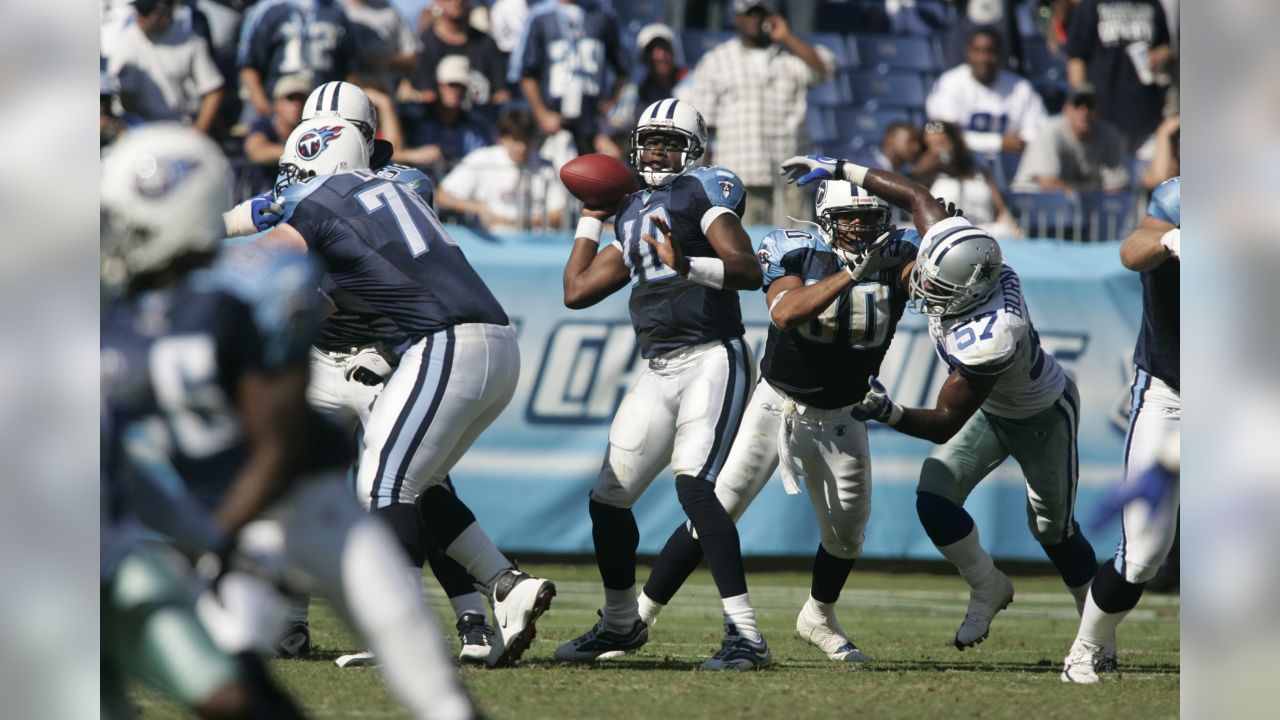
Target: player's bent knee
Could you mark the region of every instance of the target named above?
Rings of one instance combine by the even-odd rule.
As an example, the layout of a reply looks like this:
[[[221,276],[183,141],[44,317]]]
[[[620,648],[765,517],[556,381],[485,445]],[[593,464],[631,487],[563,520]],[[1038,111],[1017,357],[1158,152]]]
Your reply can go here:
[[[686,513],[701,538],[720,533],[736,532],[733,521],[716,496],[714,484],[710,481],[686,475],[681,475],[676,478],[677,496]]]
[[[966,498],[966,493],[961,492],[955,473],[948,466],[938,459],[931,457],[925,460],[922,466],[920,476],[916,490],[918,494],[927,493],[943,498],[957,505],[963,505]]]
[[[590,499],[601,504],[620,509],[630,509],[634,503],[634,499],[625,489],[618,485],[602,485],[598,483],[589,493]]]
[[[821,541],[821,545],[824,550],[831,555],[837,558],[847,560],[854,560],[860,557],[862,546],[862,538],[860,537],[855,541],[849,541],[836,537],[827,538],[825,534]]]
[[[1143,564],[1130,562],[1126,562],[1124,565],[1123,579],[1127,582],[1135,585],[1144,584],[1151,580],[1157,573],[1162,563]]]

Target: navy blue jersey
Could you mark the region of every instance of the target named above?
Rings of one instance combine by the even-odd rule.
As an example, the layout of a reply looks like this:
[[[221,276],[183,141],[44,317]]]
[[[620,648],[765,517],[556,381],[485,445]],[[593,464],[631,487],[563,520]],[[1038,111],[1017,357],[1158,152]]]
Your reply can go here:
[[[1180,261],[1169,258],[1152,270],[1140,273],[1143,286],[1143,319],[1135,350],[1135,362],[1137,366],[1176,390],[1180,390],[1180,357],[1179,353],[1180,331]],[[1159,185],[1153,193],[1148,208],[1148,216],[1169,222],[1180,229],[1180,177],[1175,177]]]
[[[575,5],[565,5],[556,0],[545,0],[531,7],[518,43],[511,56],[507,79],[513,86],[526,77],[538,79],[544,104],[567,119],[595,117],[597,99],[609,93],[607,68],[616,75],[629,75],[630,60],[621,37],[618,19],[611,5],[593,0],[583,0]]]
[[[735,174],[722,168],[697,168],[661,188],[640,190],[622,199],[615,223],[617,238],[612,245],[622,252],[631,276],[630,312],[643,358],[650,358],[681,347],[741,336],[744,331],[737,291],[711,288],[681,277],[672,269],[663,264],[655,250],[641,238],[645,233],[659,240],[663,238],[650,218],[655,215],[665,218],[687,257],[718,257],[705,234],[705,228],[722,213],[731,212],[741,216],[745,207],[745,189]]]
[[[289,187],[283,195],[290,205],[284,220],[303,236],[311,252],[321,259],[334,286],[362,301],[395,324],[401,334],[411,341],[463,323],[508,324],[505,312],[442,225],[430,205],[403,183],[380,177],[371,171],[363,170],[320,177]]]
[[[803,404],[825,409],[842,408],[863,399],[868,389],[868,377],[878,373],[908,299],[899,279],[903,265],[915,259],[920,236],[915,230],[895,230],[883,256],[895,259],[874,276],[849,287],[813,320],[791,331],[784,331],[771,324],[760,373],[771,385]],[[828,245],[814,233],[792,229],[777,229],[765,236],[757,253],[764,271],[764,290],[783,276],[797,276],[807,287],[843,270],[843,264]]]
[[[173,285],[123,298],[110,305],[104,314],[101,331],[101,362],[103,391],[133,451],[140,442],[148,451],[139,464],[169,467],[183,479],[194,496],[209,509],[217,506],[249,454],[236,403],[236,387],[242,378],[253,373],[275,373],[307,365],[309,347],[319,315],[315,266],[297,254],[251,246],[225,251],[214,265],[192,272]],[[342,454],[345,443],[338,437],[337,442],[316,442]],[[315,458],[324,465],[341,465],[347,457]]]
[[[275,82],[282,76],[297,73],[309,73],[315,86],[332,81],[345,80],[356,58],[355,34],[338,0],[263,0],[248,11],[240,31],[237,66],[254,68],[261,74],[265,93],[271,98]]]

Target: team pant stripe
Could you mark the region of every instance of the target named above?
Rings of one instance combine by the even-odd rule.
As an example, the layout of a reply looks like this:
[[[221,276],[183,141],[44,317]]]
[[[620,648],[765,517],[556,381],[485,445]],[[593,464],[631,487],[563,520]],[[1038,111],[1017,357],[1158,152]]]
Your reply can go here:
[[[698,477],[705,479],[714,479],[724,462],[731,444],[740,424],[746,400],[748,375],[746,364],[746,355],[741,338],[724,341],[728,371],[723,401],[714,432],[714,440],[706,462],[699,472]]]
[[[1057,406],[1058,411],[1062,413],[1067,423],[1069,440],[1068,449],[1067,476],[1069,484],[1068,503],[1062,537],[1063,542],[1070,538],[1075,529],[1074,508],[1078,486],[1078,440],[1077,435],[1078,409],[1074,400],[1069,393],[1064,392]]]
[[[435,391],[425,415],[411,441],[403,453],[403,457],[397,470],[396,478],[392,493],[393,498],[398,497],[412,460],[416,451],[421,444],[437,413],[449,381],[452,367],[454,351],[454,331],[452,326],[445,331],[446,340],[443,359],[439,366],[439,376],[435,386]]]
[[[1150,387],[1152,377],[1142,369],[1138,367],[1131,389],[1131,401],[1129,421],[1125,442],[1125,448],[1123,460],[1123,476],[1126,482],[1129,476],[1131,447],[1136,427],[1146,394]],[[1124,523],[1124,514],[1122,510],[1121,515],[1121,537],[1117,550],[1115,562],[1115,568],[1122,578],[1125,573],[1124,560],[1127,542],[1127,535]]]
[[[379,507],[378,500],[382,485],[382,481],[392,452],[412,411],[418,397],[421,392],[430,369],[430,363],[434,342],[434,336],[429,336],[426,341],[415,383],[405,400],[399,412],[380,454],[371,490],[371,506],[375,508]],[[386,400],[385,396],[379,399]]]

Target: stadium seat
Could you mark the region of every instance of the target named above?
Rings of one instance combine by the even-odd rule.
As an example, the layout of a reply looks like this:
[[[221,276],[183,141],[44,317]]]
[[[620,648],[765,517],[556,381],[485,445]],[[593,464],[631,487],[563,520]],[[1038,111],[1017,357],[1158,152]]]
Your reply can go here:
[[[826,108],[810,106],[806,112],[806,122],[812,141],[816,144],[821,145],[829,143],[837,139],[836,125],[832,117],[832,111]]]
[[[1042,36],[1023,36],[1022,41],[1024,65],[1027,77],[1034,81],[1059,83],[1066,81],[1066,61],[1054,55],[1047,46]]]
[[[911,121],[908,112],[902,109],[872,111],[854,110],[837,110],[834,115],[835,132],[840,142],[848,144],[856,150],[866,144],[878,145],[885,129],[890,123],[898,121]]]
[[[938,54],[932,38],[913,36],[871,35],[854,36],[852,45],[858,54],[860,65],[865,68],[885,72],[896,70],[910,70],[918,72],[936,72],[941,69]]]
[[[1066,193],[1008,192],[1005,197],[1010,210],[1018,220],[1018,224],[1028,238],[1047,238],[1070,239],[1075,222],[1076,209]]]
[[[880,107],[913,108],[924,108],[926,89],[920,74],[912,72],[892,72],[884,74],[858,73],[850,76],[852,83],[851,88],[854,102],[862,105],[865,109],[874,110]]]
[[[680,37],[687,67],[692,69],[706,52],[718,45],[734,37],[736,33],[724,31],[692,30],[686,30],[680,33]]]
[[[844,37],[836,33],[815,33],[806,35],[804,39],[812,45],[824,47],[834,55],[837,69],[844,69],[858,66],[858,59],[856,55],[851,54],[847,42]]]
[[[1121,240],[1137,225],[1137,195],[1131,192],[1117,193],[1087,192],[1078,194],[1078,221],[1076,225],[1076,239],[1080,241],[1098,241]]]
[[[847,106],[851,100],[846,76],[836,72],[832,77],[809,90],[807,94],[807,101],[810,106],[830,107]]]

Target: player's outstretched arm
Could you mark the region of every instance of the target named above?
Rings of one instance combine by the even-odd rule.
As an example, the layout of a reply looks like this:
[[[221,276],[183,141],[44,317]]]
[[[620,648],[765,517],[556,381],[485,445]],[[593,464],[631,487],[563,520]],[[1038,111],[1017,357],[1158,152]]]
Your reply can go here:
[[[890,400],[884,387],[873,375],[870,379],[870,389],[866,397],[850,411],[854,419],[865,421],[874,419],[887,424],[900,432],[939,444],[945,443],[956,434],[981,406],[994,386],[998,376],[973,376],[956,370],[950,374],[940,391],[934,409],[903,408]]]
[[[629,280],[629,273],[621,253],[612,245],[600,250],[599,243],[604,221],[615,213],[615,209],[600,209],[584,208],[577,229],[573,248],[563,274],[564,304],[571,309],[583,309],[594,305],[626,285]]]
[[[862,187],[890,203],[911,213],[917,229],[921,236],[925,235],[930,227],[949,216],[948,212],[930,193],[924,186],[901,175],[877,169],[870,169],[846,160],[814,155],[792,157],[782,163],[780,172],[788,181],[803,185],[816,180],[829,179],[842,179]]]
[[[1124,240],[1120,249],[1120,258],[1126,268],[1135,272],[1145,272],[1156,268],[1170,258],[1180,261],[1180,229],[1168,221],[1148,215]]]
[[[784,331],[793,330],[816,318],[842,293],[855,282],[849,272],[837,272],[812,285],[805,285],[800,276],[787,274],[771,283],[766,294],[770,319],[773,325]]]

